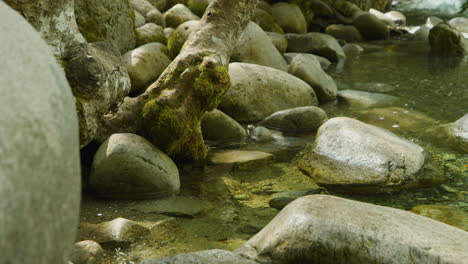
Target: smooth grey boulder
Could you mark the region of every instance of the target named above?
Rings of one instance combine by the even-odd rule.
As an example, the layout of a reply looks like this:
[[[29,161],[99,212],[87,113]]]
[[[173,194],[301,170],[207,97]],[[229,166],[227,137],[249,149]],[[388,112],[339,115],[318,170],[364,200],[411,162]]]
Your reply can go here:
[[[144,25],[135,29],[136,36],[137,46],[142,46],[142,45],[150,43],[155,42],[161,43],[165,45],[167,41],[167,40],[163,32],[163,28],[160,26],[154,23],[148,23]]]
[[[455,17],[457,18],[453,18],[447,23],[450,25],[455,29],[460,32],[468,33],[468,18],[464,17]]]
[[[260,263],[280,263],[284,264],[307,263],[335,263],[340,264],[385,263],[391,264],[412,263],[438,264],[443,263],[465,263],[468,256],[468,233],[456,228],[406,211],[325,195],[311,195],[296,200],[284,208],[269,224],[234,253],[247,257]]]
[[[175,31],[175,29],[174,28],[166,27],[168,28],[164,28],[163,30],[164,36],[167,38],[165,39],[169,39]]]
[[[164,19],[162,14],[153,4],[146,0],[129,0],[130,3],[134,9],[144,16],[146,23],[154,23],[160,26],[165,27],[165,24]]]
[[[149,24],[149,22],[154,23],[162,27],[166,27],[165,21],[163,16],[161,12],[157,9],[153,9],[147,13],[146,16],[146,20]]]
[[[289,73],[301,79],[310,85],[314,90],[320,102],[323,103],[336,100],[338,90],[334,81],[330,76],[323,71],[319,61],[317,60],[315,56],[308,54],[298,54],[291,62],[289,68]]]
[[[72,251],[70,255],[70,261],[74,264],[102,264],[104,252],[102,248],[97,242],[90,240],[86,240],[74,244]]]
[[[215,110],[206,113],[203,118],[201,124],[203,136],[204,140],[209,140],[218,141],[242,139],[247,136],[246,130],[238,123],[233,119],[221,111],[214,109]]]
[[[391,106],[399,102],[399,98],[394,96],[378,93],[372,93],[363,91],[353,90],[339,90],[338,93],[338,100],[343,103],[352,107],[360,108],[381,107],[387,106]]]
[[[275,32],[266,32],[267,36],[269,37],[273,44],[280,53],[280,54],[284,54],[287,50],[287,46],[288,44],[287,40],[283,34]]]
[[[305,18],[299,6],[292,4],[281,2],[276,4],[272,6],[273,16],[275,20],[282,28],[286,33],[307,33],[307,23]]]
[[[353,24],[359,31],[364,38],[369,41],[374,40],[380,40],[389,38],[390,32],[386,24],[374,15],[368,12],[360,12],[353,18]]]
[[[429,35],[429,41],[433,55],[444,56],[449,56],[464,57],[468,55],[468,40],[465,39],[461,33],[448,24],[444,23],[439,23],[430,30]]]
[[[463,117],[452,123],[447,124],[437,127],[433,129],[429,130],[430,134],[437,140],[436,142],[450,147],[463,153],[468,153],[468,114],[465,114]]]
[[[284,131],[301,133],[302,132],[312,132],[317,130],[328,118],[326,112],[320,108],[315,106],[304,106],[306,107],[301,107],[279,111],[272,114],[259,123],[260,126],[264,126],[272,129]]]
[[[224,97],[220,104],[219,109],[239,122],[259,121],[273,113],[282,110],[303,106],[317,105],[317,99],[314,91],[308,84],[296,77],[288,73],[275,69],[258,65],[243,63],[231,63],[229,67],[229,72],[231,79],[231,87]]]
[[[156,198],[170,196],[178,193],[180,186],[179,173],[177,167],[169,157],[142,137],[132,134],[114,134],[100,146],[94,157],[91,174],[89,179],[91,190],[100,197],[118,199],[133,199]]]
[[[247,259],[237,255],[229,251],[215,249],[210,250],[181,254],[174,256],[143,261],[138,264],[206,264],[210,263],[215,264],[257,264],[259,263]]]
[[[306,53],[310,53],[321,56],[326,58],[332,62],[337,62],[346,58],[344,51],[335,38],[329,35],[321,33],[313,32],[314,33],[300,34],[284,34],[288,41],[288,52]]]
[[[62,264],[67,263],[69,254],[75,238],[79,216],[81,185],[78,125],[74,99],[62,68],[58,64],[50,48],[35,29],[18,13],[0,1],[0,37],[2,41],[0,52],[2,60],[0,67],[0,110],[0,239],[1,263],[17,264],[34,263],[53,263]]]
[[[134,12],[135,20],[135,25],[134,23],[135,28],[137,28],[143,26],[146,22],[145,18],[142,14],[135,10]]]
[[[76,19],[80,31],[88,42],[92,42],[107,41],[112,43],[118,47],[119,51],[123,53],[134,48],[136,43],[134,29],[134,11],[128,0],[108,0],[98,1],[91,5],[88,0],[74,0]]]
[[[121,247],[127,247],[131,244],[139,240],[146,235],[150,233],[150,230],[136,222],[123,218],[116,218],[114,220],[97,224],[85,223],[81,223],[79,227],[79,237],[82,239],[92,239],[97,242],[105,248],[111,249]]]
[[[342,47],[344,52],[345,52],[347,58],[354,58],[359,56],[364,50],[361,46],[355,43],[347,43]]]
[[[124,54],[123,58],[124,64],[130,77],[131,83],[131,88],[132,92],[140,92],[147,88],[148,85],[157,80],[157,79],[170,63],[171,59],[169,57],[167,48],[162,43],[148,43]]]
[[[178,26],[168,39],[168,42],[167,47],[172,57],[174,57],[178,55],[182,48],[185,42],[188,38],[190,34],[196,31],[200,28],[200,24],[198,20],[192,20],[184,23]]]
[[[397,25],[400,26],[405,26],[406,24],[406,16],[400,12],[398,11],[390,11],[385,13],[385,15]]]
[[[350,192],[388,192],[401,189],[417,188],[439,184],[444,180],[443,174],[439,167],[431,161],[430,156],[423,148],[384,129],[370,125],[354,119],[343,117],[337,117],[329,120],[319,128],[314,144],[306,149],[298,165],[300,169],[312,177],[318,185],[333,188],[339,191]]]
[[[185,22],[192,20],[199,20],[200,18],[192,12],[189,8],[182,4],[178,4],[167,10],[164,14],[164,19],[166,26],[176,28]]]
[[[330,35],[336,38],[337,39],[341,39],[346,41],[347,42],[359,42],[363,41],[363,38],[361,34],[357,29],[357,28],[351,25],[341,25],[334,24],[330,25],[326,28],[325,33]]]
[[[241,62],[262,65],[284,71],[288,71],[288,65],[283,57],[273,44],[271,40],[268,36],[258,25],[253,22],[250,22],[245,29],[239,38],[237,43],[231,55],[231,62]]]
[[[323,57],[311,54],[308,55],[310,55],[315,57],[319,62],[323,70],[325,71],[330,67],[332,63],[327,59]],[[308,53],[285,53],[284,56],[288,64],[290,64],[293,59],[298,55],[302,54],[306,54]]]
[[[274,18],[271,13],[269,13],[263,9],[259,8],[256,8],[254,14],[252,18],[252,21],[256,23],[258,25],[265,31],[270,32],[274,32],[284,34],[284,32],[280,25],[277,24]]]

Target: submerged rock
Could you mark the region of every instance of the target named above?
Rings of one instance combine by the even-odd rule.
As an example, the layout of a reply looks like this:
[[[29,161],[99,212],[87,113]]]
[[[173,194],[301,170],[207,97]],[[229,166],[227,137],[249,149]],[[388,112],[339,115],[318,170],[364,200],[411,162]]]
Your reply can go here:
[[[247,259],[228,251],[216,249],[209,250],[189,253],[181,254],[174,256],[170,257],[148,260],[138,263],[141,264],[206,264],[210,263],[215,264],[257,264],[259,263]]]
[[[462,210],[455,208],[447,206],[441,205],[422,205],[412,208],[411,211],[413,213],[430,218],[435,220],[461,229],[468,232],[468,213]]]
[[[429,264],[448,263],[464,263],[468,256],[468,233],[458,229],[406,211],[354,201],[326,195],[312,195],[298,199],[287,206],[261,231],[234,252],[240,255],[262,263],[390,263],[394,264],[405,263],[425,263]]]
[[[442,171],[432,163],[429,154],[421,147],[411,142],[397,136],[386,130],[366,124],[354,119],[342,117],[338,117],[329,120],[320,127],[314,144],[307,148],[298,165],[300,169],[309,175],[320,185],[341,191],[350,192],[385,192],[408,188],[417,188],[439,184],[444,180]]]
[[[453,28],[449,25],[445,23],[441,23],[436,26],[430,30],[429,37],[429,42],[431,46],[431,52],[436,55],[439,55],[463,57],[468,55],[468,40],[465,39],[461,33]]]
[[[402,131],[406,131],[415,132],[420,131],[424,128],[435,124],[437,122],[435,120],[423,113],[413,110],[397,107],[389,107],[385,108],[377,108],[366,111],[359,116],[359,121],[360,120],[366,123],[384,128],[393,132]]]
[[[433,129],[429,130],[429,133],[435,138],[437,143],[445,145],[465,153],[468,153],[468,114],[465,114],[464,116],[453,123],[446,124]]]
[[[355,90],[359,90],[368,92],[377,93],[388,93],[392,92],[396,90],[396,87],[390,84],[373,82],[367,83],[359,82],[355,82],[354,84],[353,82],[353,87]]]
[[[235,48],[232,53],[231,58],[231,62],[241,62],[262,65],[284,71],[288,71],[288,65],[283,57],[273,44],[271,40],[268,36],[258,25],[253,22],[250,22],[239,38]]]
[[[238,123],[233,119],[224,113],[216,109],[206,113],[203,118],[201,125],[204,139],[217,141],[242,139],[247,136],[246,130]]]
[[[314,91],[308,84],[294,76],[285,72],[275,69],[258,65],[242,63],[231,63],[229,69],[232,85],[220,104],[219,109],[238,121],[243,122],[259,121],[271,114],[278,111],[291,108],[303,106],[317,105],[317,99]]]
[[[320,108],[315,106],[308,106],[304,107],[301,107],[279,111],[274,113],[263,120],[263,121],[258,124],[269,128],[291,132],[295,132],[299,133],[316,131],[328,118],[326,112]]]
[[[333,62],[337,62],[346,58],[346,56],[342,48],[334,37],[326,34],[313,32],[314,33],[300,34],[284,34],[288,41],[288,52],[311,53],[324,57]]]
[[[319,61],[317,60],[315,56],[308,54],[299,54],[290,62],[289,72],[295,76],[301,79],[311,86],[314,90],[320,102],[323,103],[335,100],[337,96],[337,89],[336,85],[334,81],[328,74],[323,71]]]
[[[229,165],[233,166],[233,169],[251,169],[259,166],[268,164],[272,162],[274,158],[272,154],[264,152],[256,151],[232,150],[222,151],[213,153],[209,155],[209,160],[211,164],[218,165]]]
[[[352,90],[342,90],[338,91],[338,100],[352,107],[366,108],[375,107],[390,106],[395,104],[401,100],[397,97],[389,95],[378,93],[371,93],[362,91]]]
[[[191,10],[189,8],[182,4],[177,4],[168,10],[164,13],[164,17],[165,25],[169,27],[177,28],[177,27],[185,22],[192,20],[198,20],[200,19],[197,15],[193,14]]]
[[[276,21],[282,28],[286,33],[307,33],[307,23],[305,18],[299,6],[292,4],[282,2],[277,4],[273,5],[273,15]]]
[[[148,201],[148,200],[136,202],[128,206],[131,209],[142,212],[147,213],[154,213],[163,214],[171,216],[182,217],[196,217],[201,215],[207,212],[211,207],[210,203],[199,199],[195,197],[181,196],[178,196],[161,199]]]
[[[177,167],[171,159],[165,154],[152,145],[149,141],[137,135],[131,134],[114,134],[101,145],[94,157],[90,179],[90,186],[93,192],[102,197],[117,199],[137,199],[170,196],[178,192],[180,187],[179,174]]]
[[[85,240],[87,241],[82,241],[74,244],[72,251],[70,255],[70,261],[74,264],[102,264],[103,258],[104,253],[102,248],[97,242],[90,240]]]

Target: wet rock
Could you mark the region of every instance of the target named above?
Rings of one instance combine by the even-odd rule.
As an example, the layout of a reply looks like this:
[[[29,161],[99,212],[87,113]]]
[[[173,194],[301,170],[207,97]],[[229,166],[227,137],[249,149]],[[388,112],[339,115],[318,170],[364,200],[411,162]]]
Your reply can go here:
[[[389,36],[389,30],[384,22],[383,22],[373,15],[368,12],[360,12],[355,16],[353,20],[353,24],[359,31],[366,40],[378,40],[387,39]]]
[[[133,9],[127,0],[105,0],[97,2],[91,6],[87,0],[75,0],[75,9],[76,19],[80,31],[89,43],[93,42],[106,41],[113,43],[119,50],[122,53],[134,48],[136,43],[134,30]]]
[[[81,223],[79,229],[79,237],[82,239],[90,239],[97,242],[105,248],[127,247],[139,240],[146,235],[150,233],[149,229],[133,221],[123,218],[117,218],[111,221],[98,224]]]
[[[137,135],[131,134],[114,134],[101,145],[94,157],[90,179],[90,186],[94,193],[102,197],[120,199],[131,199],[146,198],[170,196],[178,192],[180,187],[179,174],[177,167],[171,159],[145,139]]]
[[[192,20],[198,20],[200,19],[197,15],[193,14],[189,8],[182,4],[178,4],[167,10],[164,14],[164,19],[166,26],[176,28],[185,22]]]
[[[324,57],[333,62],[337,62],[346,58],[346,56],[342,48],[339,44],[334,37],[321,33],[315,33],[299,34],[284,34],[288,41],[288,52],[311,53]]]
[[[302,132],[310,132],[315,131],[328,119],[327,115],[324,110],[318,107],[314,106],[307,106],[305,107],[301,107],[279,111],[274,113],[263,120],[259,125],[278,130],[301,133]]]
[[[381,127],[394,132],[404,131],[417,132],[426,127],[434,125],[436,122],[435,120],[423,113],[413,110],[397,107],[388,107],[386,108],[375,108],[365,112],[359,116],[359,120],[369,124]]]
[[[386,130],[366,124],[350,118],[338,117],[329,120],[319,128],[314,145],[307,148],[298,165],[300,169],[312,177],[319,185],[335,189],[339,191],[368,192],[385,192],[408,188],[418,188],[438,184],[443,181],[443,173],[431,160],[429,154],[421,147],[411,142],[397,136]]]
[[[195,217],[200,216],[207,212],[211,207],[210,203],[199,199],[195,197],[183,196],[177,196],[173,197],[155,200],[147,200],[131,204],[128,208],[138,211],[146,213],[152,213],[165,214],[170,216],[183,217]]]
[[[247,136],[246,131],[242,126],[233,119],[219,110],[216,109],[212,111],[205,114],[202,120],[201,127],[202,125],[203,138],[207,140],[211,140],[218,141],[242,139]]]
[[[231,55],[231,62],[241,62],[262,65],[284,71],[287,71],[288,67],[286,61],[273,44],[271,40],[268,36],[258,25],[253,22],[250,22],[239,38],[235,48]]]
[[[371,93],[362,91],[352,90],[342,90],[338,91],[338,100],[352,107],[366,108],[375,107],[390,106],[398,103],[400,99],[397,97],[389,95],[377,93]]]
[[[453,18],[447,23],[451,26],[458,31],[468,33],[468,18],[462,17],[455,17],[457,18]]]
[[[330,25],[326,28],[325,33],[330,35],[336,38],[337,39],[341,39],[346,41],[347,42],[359,42],[363,41],[363,38],[361,34],[357,29],[357,28],[351,25],[342,25],[332,24],[334,25]]]
[[[464,56],[468,55],[468,40],[465,39],[461,33],[449,25],[444,23],[441,23],[431,29],[429,35],[429,41],[431,48],[431,52],[436,55],[464,57]]]
[[[247,132],[250,139],[254,141],[261,142],[265,142],[272,141],[274,140],[276,135],[281,134],[280,132],[275,133],[271,130],[262,126],[258,126],[256,127],[252,125],[248,125],[247,128]]]
[[[435,220],[458,228],[468,232],[468,213],[462,210],[447,206],[441,205],[421,205],[414,207],[411,211],[416,214],[430,218]]]
[[[406,16],[400,12],[396,11],[390,11],[384,14],[394,22],[392,23],[394,23],[399,26],[405,26],[406,24]]]
[[[208,6],[213,0],[189,0],[187,4],[188,8],[195,14],[200,17],[202,17],[205,11]]]
[[[280,33],[274,32],[266,32],[267,36],[269,37],[273,44],[280,53],[280,54],[284,54],[287,50],[287,46],[288,44],[287,39],[283,36],[285,35]]]
[[[369,8],[369,13],[375,16],[380,20],[386,24],[387,26],[392,28],[396,27],[395,23],[393,21],[390,17],[387,16],[383,13],[375,9],[371,8],[370,10]]]
[[[368,92],[377,93],[388,93],[392,92],[396,90],[396,87],[390,84],[382,83],[369,83],[355,82],[354,84],[353,82],[353,87],[355,90],[359,90]]]
[[[297,199],[282,210],[265,228],[234,252],[240,255],[262,263],[415,263],[463,263],[468,256],[468,233],[453,227],[401,210],[364,203],[326,195],[313,195]]]
[[[264,31],[280,33],[283,34],[284,32],[280,25],[277,24],[272,14],[262,9],[256,7],[255,12],[252,21],[254,22],[261,27]]]
[[[300,8],[296,5],[282,2],[277,4],[273,5],[273,16],[275,20],[282,28],[284,32],[291,33],[307,33],[307,23],[305,18]]]
[[[151,83],[155,81],[171,62],[170,58],[168,56],[168,50],[162,43],[148,43],[124,54],[123,59],[131,81],[132,87],[132,92],[140,92],[145,90]]]
[[[463,153],[468,153],[468,114],[465,114],[464,116],[453,123],[446,124],[433,129],[429,130],[430,135],[435,138],[437,143],[445,145],[450,147]]]
[[[161,43],[165,45],[167,41],[167,40],[163,32],[163,28],[160,26],[153,23],[148,23],[144,25],[135,29],[136,36],[137,46],[142,46],[142,45],[150,43],[155,42]]]
[[[345,53],[347,58],[351,58],[358,57],[364,50],[360,45],[353,43],[348,43],[343,46],[343,50]]]
[[[181,254],[175,256],[163,258],[148,260],[138,263],[141,264],[205,264],[209,263],[218,264],[257,264],[256,262],[243,258],[229,251],[222,250],[216,249],[209,250],[189,253]]]
[[[311,54],[309,54],[307,55],[313,56],[318,60],[323,70],[325,71],[331,66],[331,62],[327,59],[323,57]],[[291,63],[291,62],[297,55],[304,54],[308,54],[306,53],[285,53],[284,56],[287,62],[287,63]]]
[[[431,28],[426,25],[422,25],[417,31],[415,31],[414,35],[414,39],[416,40],[427,41],[429,36],[430,29]]]
[[[275,112],[286,109],[303,106],[317,105],[317,101],[315,93],[308,84],[294,76],[285,72],[264,66],[242,63],[231,63],[229,67],[229,71],[232,85],[220,104],[219,109],[238,121],[243,122],[258,121]]]
[[[168,39],[168,42],[167,47],[172,57],[174,57],[178,55],[183,45],[190,35],[193,32],[199,29],[200,25],[199,21],[195,20],[191,20],[184,23],[177,27],[176,29]]]
[[[69,260],[74,264],[102,264],[103,258],[104,253],[102,247],[96,242],[91,240],[82,241],[74,244]]]
[[[307,54],[301,54],[294,57],[290,64],[289,71],[291,74],[301,79],[311,86],[314,90],[320,102],[323,103],[336,100],[337,95],[337,88],[335,83],[333,79],[327,74],[322,70],[320,63],[315,56]]]
[[[139,12],[135,10],[134,12],[135,18],[135,26],[134,24],[135,28],[137,28],[143,26],[146,22],[145,17],[139,13]]]
[[[80,167],[78,127],[74,98],[63,71],[52,53],[52,48],[46,44],[39,33],[18,13],[0,1],[0,31],[1,45],[0,84],[2,96],[0,96],[0,157],[0,247],[2,263],[65,263],[74,241],[79,217],[80,199]]]
[[[255,151],[231,150],[227,151],[222,151],[213,153],[209,155],[209,163],[216,165],[229,165],[233,166],[233,169],[251,169],[263,165],[270,164],[274,159],[273,155],[265,152]]]
[[[269,201],[269,206],[276,209],[281,210],[285,207],[290,203],[299,198],[310,195],[319,194],[323,193],[326,190],[317,186],[317,188],[311,189],[299,190],[282,192],[278,193],[272,195],[270,200]]]

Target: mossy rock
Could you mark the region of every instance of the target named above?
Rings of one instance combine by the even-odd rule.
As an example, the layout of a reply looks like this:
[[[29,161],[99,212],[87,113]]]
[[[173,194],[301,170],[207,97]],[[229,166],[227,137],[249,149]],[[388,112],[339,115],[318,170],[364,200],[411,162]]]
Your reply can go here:
[[[271,32],[275,32],[283,34],[284,32],[280,25],[278,25],[272,15],[270,14],[266,11],[262,9],[256,7],[255,11],[254,16],[251,21],[253,21],[261,27],[264,31]]]
[[[200,25],[199,21],[193,20],[192,21],[188,21],[178,26],[177,28],[172,34],[168,40],[167,46],[170,53],[173,57],[177,56],[181,50],[186,40],[187,40],[191,33],[199,29]]]
[[[148,43],[155,42],[161,43],[165,45],[167,42],[167,40],[163,32],[163,28],[160,26],[153,23],[148,23],[140,27],[135,30],[136,36],[137,46],[140,46]]]
[[[189,0],[187,4],[190,10],[197,15],[201,17],[204,13],[209,4],[214,0]]]

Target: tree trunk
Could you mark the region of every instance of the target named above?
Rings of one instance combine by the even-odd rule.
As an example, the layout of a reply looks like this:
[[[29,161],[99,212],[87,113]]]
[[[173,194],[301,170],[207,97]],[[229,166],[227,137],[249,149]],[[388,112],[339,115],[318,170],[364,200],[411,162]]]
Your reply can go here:
[[[258,0],[215,0],[208,7],[201,21],[201,28],[190,36],[181,52],[162,74],[158,80],[154,83],[141,95],[135,98],[126,98],[119,111],[104,124],[105,131],[102,131],[102,139],[115,132],[136,132],[145,136],[169,155],[179,160],[184,160],[200,162],[206,158],[207,150],[203,140],[200,125],[201,119],[205,113],[217,107],[230,85],[230,78],[227,70],[231,53],[240,35],[250,20]]]

